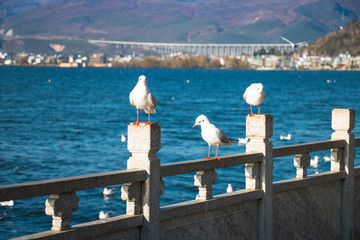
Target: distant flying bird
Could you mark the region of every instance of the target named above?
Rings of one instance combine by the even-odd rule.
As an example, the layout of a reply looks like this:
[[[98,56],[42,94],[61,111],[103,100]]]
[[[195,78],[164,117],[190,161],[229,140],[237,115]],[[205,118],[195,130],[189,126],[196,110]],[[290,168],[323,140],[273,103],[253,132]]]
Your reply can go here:
[[[148,114],[148,122],[146,122],[146,124],[151,125],[150,116],[151,113],[156,113],[155,109],[157,105],[157,102],[152,92],[149,88],[148,88],[146,79],[147,80],[146,76],[142,75],[138,78],[138,81],[136,85],[130,93],[129,97],[130,103],[131,105],[137,109],[137,121],[131,124],[135,125],[139,125],[139,109],[144,110],[146,114],[147,112]]]
[[[294,43],[284,37],[280,36],[280,38],[289,43],[291,44],[289,45],[291,45],[293,52],[295,48],[301,45],[302,46],[306,46],[309,44],[306,42],[302,42]]]
[[[203,139],[203,140],[207,142],[209,147],[208,153],[208,157],[205,159],[210,159],[210,150],[211,146],[217,146],[216,150],[216,154],[214,158],[215,159],[220,160],[217,156],[218,151],[218,147],[226,145],[231,146],[233,141],[239,141],[237,140],[228,138],[228,137],[225,132],[211,123],[210,122],[208,118],[204,115],[201,115],[196,118],[194,126],[191,128],[193,128],[199,125],[201,126],[201,135]]]
[[[258,114],[260,114],[260,106],[263,102],[266,97],[266,93],[265,92],[262,84],[260,83],[254,83],[247,87],[247,88],[243,95],[243,99],[250,105],[251,112],[250,116],[251,116],[255,115],[252,112],[252,106],[258,106]]]
[[[111,211],[110,211],[106,213],[104,211],[100,211],[99,214],[99,219],[105,219],[111,217],[113,215],[115,211],[113,210]]]

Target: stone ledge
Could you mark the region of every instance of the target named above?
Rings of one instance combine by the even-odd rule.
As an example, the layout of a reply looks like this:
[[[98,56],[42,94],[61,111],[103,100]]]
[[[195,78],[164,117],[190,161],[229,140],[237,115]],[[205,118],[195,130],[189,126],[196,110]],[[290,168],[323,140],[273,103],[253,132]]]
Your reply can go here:
[[[113,233],[128,229],[135,228],[142,226],[143,220],[143,215],[128,216],[130,215],[122,215],[103,220],[99,220],[80,224],[72,226],[71,230],[59,232],[49,231],[39,233],[13,239],[14,240],[23,240],[40,239],[53,240],[74,239],[78,240],[83,239],[89,239],[95,238],[101,236],[111,235]]]
[[[297,178],[289,179],[281,181],[276,182],[273,184],[273,188],[274,194],[276,193],[294,190],[296,189],[309,187],[312,186],[329,182],[342,180],[345,179],[345,172],[329,171],[327,172],[321,173],[313,175],[308,176],[308,178],[301,179]]]
[[[252,201],[261,199],[263,195],[262,190],[248,190],[244,189],[244,190],[235,191],[230,193],[226,193],[214,196],[212,200],[194,200],[161,207],[160,216],[160,221],[163,221],[171,219],[201,212],[205,212],[211,210],[225,207],[236,204],[240,204],[244,202]]]

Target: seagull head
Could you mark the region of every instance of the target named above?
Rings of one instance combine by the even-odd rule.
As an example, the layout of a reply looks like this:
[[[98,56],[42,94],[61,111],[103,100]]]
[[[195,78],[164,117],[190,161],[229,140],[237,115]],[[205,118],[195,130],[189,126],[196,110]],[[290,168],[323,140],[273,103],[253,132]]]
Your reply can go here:
[[[147,79],[145,75],[141,75],[140,77],[139,75],[138,82],[144,83],[142,84],[146,85],[146,79]]]
[[[208,118],[204,115],[201,115],[196,118],[194,126],[191,128],[197,127],[195,126],[201,125],[205,123],[209,123],[210,122]]]

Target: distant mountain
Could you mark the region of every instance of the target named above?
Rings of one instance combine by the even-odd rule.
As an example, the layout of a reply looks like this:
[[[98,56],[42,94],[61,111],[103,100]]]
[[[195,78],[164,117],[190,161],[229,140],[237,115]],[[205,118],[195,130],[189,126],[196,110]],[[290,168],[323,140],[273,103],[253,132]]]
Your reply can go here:
[[[337,29],[342,25],[346,25],[354,20],[358,20],[360,15],[360,7],[359,0],[291,0],[285,1],[275,0],[150,0],[39,0],[1,0],[0,5],[0,29],[5,34],[12,28],[14,36],[37,38],[57,38],[98,39],[134,41],[179,42],[228,43],[251,43],[282,42],[280,35],[294,42],[306,41],[311,42]]]
[[[326,54],[331,56],[335,56],[340,53],[347,52],[354,56],[360,55],[360,21],[357,21],[340,30],[331,33],[319,39],[309,46],[306,50],[310,52],[311,54],[315,55],[322,54]]]

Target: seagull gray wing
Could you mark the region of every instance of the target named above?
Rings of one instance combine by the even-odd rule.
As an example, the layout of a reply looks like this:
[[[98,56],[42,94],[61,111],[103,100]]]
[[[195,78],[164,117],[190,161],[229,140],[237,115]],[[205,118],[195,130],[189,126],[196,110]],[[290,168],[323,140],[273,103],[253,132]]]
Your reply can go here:
[[[152,106],[150,107],[155,109],[157,106],[157,101],[155,97],[149,89],[148,100],[151,105]]]
[[[229,145],[227,144],[231,145],[231,141],[230,140],[224,131],[218,128],[216,128],[216,132],[215,136],[217,137],[219,141],[223,143]]]

